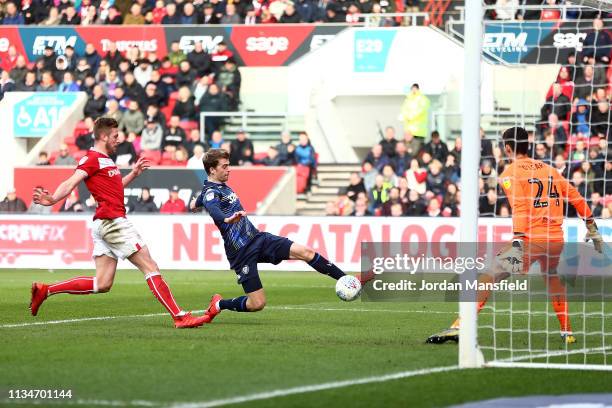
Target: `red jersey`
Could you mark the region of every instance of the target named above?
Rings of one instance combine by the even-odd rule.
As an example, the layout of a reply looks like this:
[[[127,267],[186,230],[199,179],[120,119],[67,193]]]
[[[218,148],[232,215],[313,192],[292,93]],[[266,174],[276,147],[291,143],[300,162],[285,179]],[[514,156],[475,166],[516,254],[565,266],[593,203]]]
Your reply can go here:
[[[124,203],[124,190],[121,173],[112,159],[108,156],[92,149],[79,161],[77,168],[86,172],[87,176],[85,183],[87,187],[97,202],[97,208],[93,219],[112,219],[121,217],[125,217],[126,213]]]
[[[182,213],[186,212],[186,206],[183,200],[180,198],[173,202],[170,198],[166,203],[164,203],[160,209],[160,213]]]

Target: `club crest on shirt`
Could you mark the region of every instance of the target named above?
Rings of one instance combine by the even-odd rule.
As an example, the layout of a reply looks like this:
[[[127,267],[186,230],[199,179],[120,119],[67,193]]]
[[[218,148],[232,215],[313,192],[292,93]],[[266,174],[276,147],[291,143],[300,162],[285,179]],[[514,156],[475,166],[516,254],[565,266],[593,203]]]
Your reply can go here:
[[[236,194],[233,191],[232,194],[228,195],[225,199],[230,203],[234,203],[238,198]]]
[[[213,191],[211,191],[207,193],[205,197],[206,199],[206,201],[210,201],[214,199],[214,195],[215,196]]]
[[[511,181],[509,177],[505,177],[502,181],[503,187],[507,189],[510,189],[512,184],[511,185]]]

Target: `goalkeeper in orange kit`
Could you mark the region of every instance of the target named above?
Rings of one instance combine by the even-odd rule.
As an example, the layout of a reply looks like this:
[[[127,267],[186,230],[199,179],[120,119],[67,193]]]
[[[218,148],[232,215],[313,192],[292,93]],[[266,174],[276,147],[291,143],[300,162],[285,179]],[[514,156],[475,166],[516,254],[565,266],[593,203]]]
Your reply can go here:
[[[519,126],[505,130],[503,135],[504,151],[512,161],[500,176],[499,180],[512,208],[513,240],[498,253],[493,275],[484,274],[479,277],[479,282],[491,282],[506,279],[513,273],[527,273],[531,265],[538,262],[544,275],[553,306],[559,321],[563,341],[568,344],[576,341],[571,329],[566,298],[565,289],[556,273],[556,269],[563,250],[564,242],[562,227],[564,216],[563,204],[565,200],[575,208],[577,212],[586,222],[587,232],[585,241],[592,240],[597,251],[601,253],[603,249],[603,240],[592,217],[592,213],[586,201],[569,181],[561,176],[554,168],[540,161],[528,157],[529,144],[527,131]],[[443,343],[449,340],[458,341],[459,329],[459,319],[448,329],[427,338],[427,343]],[[478,296],[478,312],[483,308],[489,295],[489,291],[479,291]]]

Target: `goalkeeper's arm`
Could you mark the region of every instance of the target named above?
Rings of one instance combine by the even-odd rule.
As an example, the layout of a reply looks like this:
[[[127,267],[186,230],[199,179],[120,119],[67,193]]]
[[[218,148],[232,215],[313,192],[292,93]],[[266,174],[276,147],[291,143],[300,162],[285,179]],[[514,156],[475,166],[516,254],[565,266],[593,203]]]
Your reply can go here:
[[[585,221],[587,232],[585,238],[585,242],[592,240],[596,251],[602,254],[603,250],[603,240],[601,234],[599,233],[597,225],[593,218],[592,212],[587,202],[576,189],[573,185],[566,181],[564,184],[566,196],[570,204],[575,208],[577,212]]]

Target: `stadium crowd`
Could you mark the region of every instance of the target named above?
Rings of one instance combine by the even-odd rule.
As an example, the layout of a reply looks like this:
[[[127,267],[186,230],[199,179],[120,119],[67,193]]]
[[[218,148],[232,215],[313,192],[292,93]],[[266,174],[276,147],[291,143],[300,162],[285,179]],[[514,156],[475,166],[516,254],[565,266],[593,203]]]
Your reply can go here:
[[[597,17],[601,13],[597,10],[592,8],[584,8],[575,6],[577,2],[573,2],[562,0],[483,0],[487,7],[486,14],[486,19],[497,20],[539,20],[546,21],[559,20],[563,18],[575,20],[578,19],[592,19]],[[563,15],[561,6],[567,6]]]
[[[221,120],[209,116],[204,124],[208,134],[201,135],[197,120],[200,112],[238,110],[240,103],[241,75],[231,52],[223,42],[210,54],[198,42],[188,54],[181,51],[177,42],[172,43],[169,55],[160,60],[155,52],[144,53],[134,46],[122,54],[111,41],[108,52],[101,56],[92,44],[88,44],[82,56],[68,45],[64,55],[58,56],[52,47],[46,47],[41,58],[31,65],[14,47],[9,47],[7,57],[0,61],[0,99],[10,91],[85,91],[89,97],[84,109],[84,120],[77,128],[73,137],[68,136],[57,152],[40,152],[38,165],[74,165],[78,156],[93,144],[93,121],[102,115],[116,118],[120,125],[120,144],[114,158],[119,166],[128,166],[144,155],[159,164],[202,168],[202,155],[209,148],[224,148],[231,152],[231,165],[300,165],[309,168],[308,185],[316,163],[315,153],[306,133],[300,134],[299,144],[294,145],[289,134],[283,134],[278,144],[257,155],[246,132],[240,131],[232,142],[224,140]],[[612,211],[612,177],[610,125],[611,66],[612,40],[601,19],[595,18],[580,52],[570,54],[544,99],[540,119],[531,133],[533,157],[549,163],[572,182],[591,204],[596,217],[609,218]],[[457,138],[450,149],[435,130],[424,144],[423,125],[396,138],[394,127],[387,127],[380,143],[374,146],[364,160],[362,172],[352,174],[349,186],[335,201],[327,203],[327,214],[334,215],[458,216],[461,205],[460,179],[461,139]],[[315,17],[304,18],[304,10],[314,8],[312,16],[334,14],[334,3],[284,2],[261,3],[254,15],[251,5],[213,1],[209,3],[176,1],[168,4],[143,0],[132,2],[82,0],[77,6],[69,1],[26,0],[20,3],[0,1],[1,24],[82,24],[87,21],[105,24],[186,24],[241,23],[245,19],[254,18],[253,22],[264,22],[258,12],[264,14],[282,3],[285,12],[298,14],[296,21],[279,18],[279,22],[320,21]],[[505,165],[500,146],[485,137],[481,130],[480,210],[481,216],[507,216],[511,211],[496,180]],[[13,190],[0,205],[0,211],[23,211],[25,206]],[[96,204],[72,197],[61,207],[65,210],[81,211]],[[423,113],[430,107],[414,84],[414,101],[408,101],[407,106],[420,106]],[[360,0],[357,4],[358,12],[376,11],[381,4]],[[142,209],[152,210],[150,192],[144,190],[140,199]],[[536,16],[525,13],[512,18],[532,19]],[[169,208],[178,209],[181,203],[170,202]],[[342,8],[351,9],[355,5],[342,2]],[[418,6],[417,1],[404,4],[409,7]]]
[[[165,25],[228,24],[311,23],[315,22],[334,23],[355,23],[363,21],[362,14],[418,11],[424,1],[414,0],[301,0],[297,1],[281,0],[256,0],[252,1],[238,0],[228,1],[212,0],[208,1],[198,0],[189,1],[183,0],[82,0],[73,2],[69,0],[32,0],[10,1],[2,0],[0,4],[0,21],[2,25],[40,25],[44,26],[57,25],[136,25],[159,24]],[[380,18],[379,25],[398,25],[398,20],[394,19]]]
[[[530,156],[551,165],[572,183],[591,205],[595,217],[612,218],[612,147],[610,107],[612,69],[610,63],[612,40],[601,19],[595,17],[592,30],[586,36],[581,53],[569,53],[566,64],[562,65],[557,77],[545,96],[539,119],[530,133],[531,145]],[[373,147],[363,162],[362,173],[352,173],[350,183],[337,199],[327,204],[327,215],[455,216],[459,214],[461,202],[460,179],[461,138],[456,138],[452,150],[443,142],[438,132],[433,130],[429,142],[421,146],[422,141],[407,130],[398,141],[393,127],[387,127],[383,139]],[[499,144],[485,137],[485,131],[481,129],[480,197],[479,208],[481,216],[510,216],[510,208],[496,176],[502,173],[506,162]],[[577,214],[572,206],[566,206],[567,215],[574,218]]]
[[[238,110],[240,102],[241,74],[225,43],[220,43],[215,51],[209,54],[198,41],[189,53],[183,53],[176,42],[172,43],[170,54],[160,60],[155,52],[142,52],[138,47],[132,47],[122,54],[111,41],[108,52],[100,56],[93,44],[87,44],[83,55],[78,55],[72,46],[67,46],[65,54],[57,56],[53,47],[47,46],[42,57],[32,64],[27,64],[24,56],[18,54],[14,46],[8,48],[8,56],[1,61],[0,100],[9,91],[55,91],[59,92],[82,91],[89,97],[82,112],[84,119],[75,130],[74,135],[66,137],[64,146],[57,152],[43,152],[39,163],[71,165],[79,154],[93,145],[93,120],[104,115],[116,119],[120,125],[120,144],[115,159],[120,166],[132,164],[140,154],[145,154],[156,164],[186,166],[197,145],[205,146],[205,141],[212,145],[219,144],[220,138],[212,135],[224,124],[219,118],[206,118],[207,136],[199,135],[199,112]]]
[[[238,131],[234,140],[225,140],[223,132],[224,121],[217,117],[205,117],[206,134],[201,135],[199,125],[200,112],[238,110],[240,103],[241,75],[232,53],[222,41],[212,53],[204,49],[201,42],[196,42],[192,51],[186,53],[180,50],[178,42],[171,43],[171,52],[160,60],[154,52],[143,52],[134,46],[122,54],[111,41],[108,52],[100,55],[92,44],[87,44],[83,55],[78,55],[72,46],[67,46],[64,55],[57,55],[52,47],[46,47],[43,56],[34,63],[28,65],[24,56],[18,54],[14,46],[9,46],[7,58],[0,61],[0,100],[9,91],[51,91],[60,92],[85,91],[88,98],[83,110],[83,120],[76,127],[73,134],[65,137],[59,149],[52,152],[41,151],[36,165],[57,165],[74,166],[85,150],[93,146],[93,125],[96,118],[103,116],[112,117],[119,122],[119,145],[113,157],[119,167],[128,167],[143,155],[154,164],[203,169],[202,156],[210,148],[224,148],[231,153],[231,165],[295,165],[305,169],[303,190],[310,185],[315,164],[315,152],[306,133],[302,131],[296,144],[289,133],[283,134],[275,145],[269,147],[266,152],[256,153],[246,131]],[[88,206],[76,197],[74,205],[62,206],[62,211],[85,211]],[[24,206],[6,205],[0,207],[0,211],[24,211]]]

